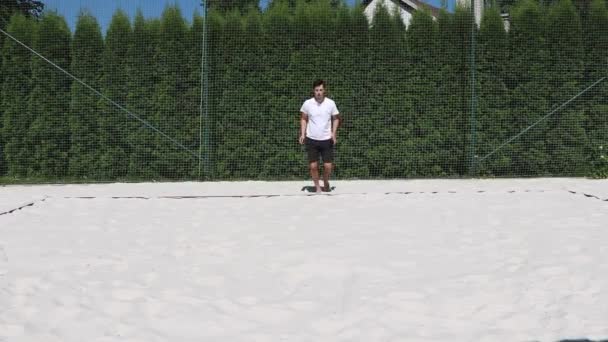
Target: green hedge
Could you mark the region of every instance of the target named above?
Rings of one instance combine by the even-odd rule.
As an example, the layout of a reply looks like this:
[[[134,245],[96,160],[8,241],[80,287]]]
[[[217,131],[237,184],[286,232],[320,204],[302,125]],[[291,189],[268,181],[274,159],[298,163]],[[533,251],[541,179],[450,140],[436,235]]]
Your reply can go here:
[[[187,21],[176,7],[168,7],[160,19],[145,19],[140,12],[132,22],[124,13],[117,11],[105,35],[92,15],[82,13],[72,34],[61,16],[47,12],[39,22],[15,15],[7,27],[9,33],[130,111],[124,112],[8,38],[2,47],[0,110],[0,175],[6,179],[28,179],[107,181],[126,179],[148,180],[219,179],[287,179],[307,177],[303,148],[297,143],[299,107],[311,93],[312,80],[320,77],[329,82],[329,96],[335,100],[344,118],[337,147],[336,176],[342,178],[381,178],[491,176],[607,176],[608,168],[604,152],[608,147],[608,81],[603,82],[486,159],[481,158],[602,77],[607,76],[608,14],[604,0],[594,0],[583,14],[568,0],[542,5],[532,0],[520,0],[511,12],[508,32],[497,10],[487,8],[480,26],[473,26],[471,13],[462,7],[433,19],[426,11],[415,12],[409,26],[383,8],[369,24],[361,6],[349,7],[330,0],[310,1],[275,1],[266,11],[209,12],[207,25],[199,15]],[[207,35],[207,68],[201,92],[201,61],[205,28]],[[201,94],[207,94],[207,102],[201,102]]]

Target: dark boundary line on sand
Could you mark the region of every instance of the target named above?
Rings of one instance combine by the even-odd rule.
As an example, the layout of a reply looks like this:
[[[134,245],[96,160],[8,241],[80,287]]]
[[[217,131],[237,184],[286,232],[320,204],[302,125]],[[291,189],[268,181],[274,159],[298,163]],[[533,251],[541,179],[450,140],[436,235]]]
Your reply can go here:
[[[569,193],[576,195],[582,195],[588,198],[592,198],[597,200],[602,201],[608,202],[608,198],[604,198],[604,199],[600,197],[595,195],[582,192],[577,192],[572,190],[568,190]]]
[[[12,214],[17,211],[30,207],[34,206],[34,205],[39,202],[43,202],[50,197],[45,197],[45,198],[27,203],[15,208],[2,212],[0,212],[0,216],[5,215]]]
[[[143,200],[158,199],[203,199],[226,198],[262,198],[285,197],[294,197],[317,196],[333,196],[356,195],[367,195],[368,193],[308,193],[304,194],[263,194],[241,195],[187,195],[179,196],[181,195],[167,196],[154,196],[150,197],[142,196],[116,196],[106,197],[84,196],[70,196],[62,197],[65,199],[95,199],[99,198],[118,199],[139,199]]]
[[[119,196],[103,197],[110,199],[140,199],[144,200],[157,199],[204,199],[227,198],[264,198],[287,197],[298,197],[321,196],[336,196],[359,195],[401,195],[424,194],[454,194],[459,193],[456,191],[392,191],[388,192],[354,192],[336,193],[332,192],[312,193],[273,194],[230,195],[196,195],[148,196]],[[67,196],[63,199],[94,199],[99,198],[94,196]],[[522,191],[510,190],[506,193],[512,193],[523,192],[527,193],[534,192],[547,192],[544,190],[524,190]],[[474,193],[484,193],[489,192],[484,190],[479,190]]]
[[[393,191],[389,192],[380,192],[376,193],[362,192],[334,193],[330,192],[316,193],[273,194],[230,195],[185,195],[181,196],[177,195],[155,196],[113,196],[109,197],[87,196],[66,196],[57,198],[70,199],[77,199],[86,200],[102,198],[113,199],[137,199],[141,200],[162,199],[171,199],[175,200],[188,199],[208,199],[231,198],[239,199],[240,198],[266,198],[289,197],[329,196],[367,195],[373,194],[380,195],[403,195],[426,194],[454,194],[459,193],[456,191]],[[51,195],[36,201],[29,202],[20,206],[0,213],[0,216],[5,215],[12,214],[23,209],[34,206],[39,202],[43,202],[49,198],[53,198]],[[595,195],[582,192],[578,192],[571,190],[566,191],[573,195],[581,195],[585,197],[594,199],[599,201],[608,202],[608,198],[605,199]],[[507,190],[506,193],[529,193],[533,192],[542,193],[548,191],[542,190],[524,190],[520,191],[512,190]],[[485,190],[478,190],[473,193],[483,194],[489,192]]]
[[[558,342],[608,342],[608,339],[594,340],[584,338],[582,339],[565,339],[557,341]],[[536,341],[531,341],[534,342],[538,342]]]

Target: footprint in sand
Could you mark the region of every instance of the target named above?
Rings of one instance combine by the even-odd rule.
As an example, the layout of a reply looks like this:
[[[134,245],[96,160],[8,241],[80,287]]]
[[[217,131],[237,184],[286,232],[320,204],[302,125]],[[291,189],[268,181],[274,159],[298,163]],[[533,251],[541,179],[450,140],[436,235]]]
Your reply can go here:
[[[124,316],[132,312],[133,306],[131,303],[120,301],[110,301],[102,304],[102,311],[108,315],[112,317],[117,317]]]
[[[57,305],[62,306],[68,307],[75,306],[79,303],[76,297],[68,295],[61,295],[57,297],[54,300]]]
[[[25,331],[25,329],[23,325],[13,324],[4,324],[0,323],[0,341],[3,341],[2,337],[3,338],[13,338],[18,337],[23,335]]]
[[[19,294],[26,295],[36,293],[42,282],[41,278],[33,277],[24,277],[15,279],[14,284],[15,288],[15,292]]]
[[[416,292],[393,292],[389,294],[388,293],[387,298],[392,301],[421,301],[426,298],[426,297],[424,293]]]
[[[245,296],[247,297],[242,297],[236,300],[239,304],[249,306],[254,305],[258,303],[258,299],[255,297],[249,296]]]
[[[113,269],[116,272],[125,272],[129,270],[129,265],[127,262],[123,261],[116,263]]]
[[[594,260],[593,258],[587,255],[576,255],[569,259],[573,262],[579,265],[583,264],[590,264],[595,261]]]
[[[143,295],[142,291],[135,289],[118,289],[112,291],[112,296],[115,300],[122,301],[133,301],[135,300],[143,297]]]
[[[310,301],[298,301],[289,304],[289,307],[294,310],[299,311],[305,311],[309,312],[318,309],[319,305],[317,303]]]
[[[8,274],[8,258],[4,250],[3,246],[0,245],[0,276],[5,275],[7,272]]]
[[[151,273],[146,273],[143,277],[144,283],[145,285],[149,285],[159,279],[159,274],[154,272],[149,272]]]
[[[194,279],[195,283],[202,286],[214,287],[218,287],[224,284],[225,282],[225,278],[220,276],[199,276]]]
[[[159,315],[160,313],[165,312],[167,311],[167,307],[166,303],[154,298],[147,298],[145,302],[142,306],[143,311],[146,316],[151,317],[155,317]]]
[[[551,266],[547,267],[543,267],[539,269],[537,273],[542,276],[558,276],[567,273],[567,269],[563,267],[555,266]]]
[[[506,263],[507,265],[507,271],[512,273],[517,271],[521,269],[525,263],[525,259],[521,257],[513,257],[509,259],[508,259]]]

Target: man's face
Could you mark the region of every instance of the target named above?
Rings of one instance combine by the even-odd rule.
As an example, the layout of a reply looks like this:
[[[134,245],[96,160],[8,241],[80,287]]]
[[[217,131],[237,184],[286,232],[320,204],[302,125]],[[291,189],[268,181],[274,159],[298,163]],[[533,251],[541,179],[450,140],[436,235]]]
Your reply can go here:
[[[314,88],[314,95],[315,99],[320,101],[320,100],[324,99],[325,95],[325,90],[324,85],[320,85]]]

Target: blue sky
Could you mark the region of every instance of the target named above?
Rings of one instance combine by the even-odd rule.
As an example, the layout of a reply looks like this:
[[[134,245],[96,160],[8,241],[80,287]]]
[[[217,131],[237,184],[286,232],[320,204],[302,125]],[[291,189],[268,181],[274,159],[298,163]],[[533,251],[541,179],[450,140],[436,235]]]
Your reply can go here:
[[[166,6],[172,4],[177,4],[181,10],[185,18],[190,20],[196,11],[201,12],[201,0],[44,0],[45,10],[55,10],[60,14],[64,16],[73,32],[76,21],[81,9],[86,9],[97,18],[101,27],[103,32],[106,32],[112,17],[117,9],[122,9],[133,19],[137,10],[141,9],[145,17],[159,17]]]
[[[114,13],[118,9],[123,9],[132,19],[138,8],[142,10],[145,17],[160,17],[163,10],[167,5],[177,4],[181,10],[185,18],[190,20],[196,11],[201,12],[201,0],[43,0],[46,10],[55,10],[60,14],[64,16],[73,32],[76,21],[81,9],[86,9],[97,18],[101,27],[105,33]],[[439,7],[441,0],[422,0]],[[260,3],[263,9],[269,0],[261,0]],[[353,4],[356,0],[346,0],[346,3]]]

